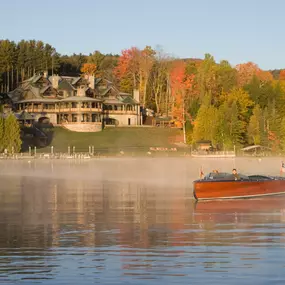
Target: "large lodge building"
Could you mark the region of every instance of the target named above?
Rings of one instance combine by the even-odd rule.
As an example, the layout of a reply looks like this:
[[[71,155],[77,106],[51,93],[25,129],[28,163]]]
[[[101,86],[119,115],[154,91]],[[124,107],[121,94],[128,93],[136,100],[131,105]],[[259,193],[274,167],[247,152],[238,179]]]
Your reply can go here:
[[[142,125],[142,120],[139,101],[139,94],[138,90],[134,90],[134,95],[120,92],[109,81],[92,76],[74,77],[54,75],[50,76],[45,73],[39,75],[35,75],[27,80],[23,81],[17,88],[8,94],[13,103],[15,113],[18,113],[25,111],[31,114],[37,121],[48,120],[55,125],[60,125],[70,130],[87,132],[101,131],[103,127],[107,125],[125,126]]]

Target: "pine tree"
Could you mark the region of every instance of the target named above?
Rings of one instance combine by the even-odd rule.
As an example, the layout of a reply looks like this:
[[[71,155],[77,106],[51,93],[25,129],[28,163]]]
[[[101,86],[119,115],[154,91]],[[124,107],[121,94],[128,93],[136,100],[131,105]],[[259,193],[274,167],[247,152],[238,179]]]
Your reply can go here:
[[[227,148],[231,149],[235,146],[237,146],[243,143],[243,124],[241,120],[239,120],[239,113],[238,106],[236,101],[231,102],[226,100],[219,108],[219,119],[218,132],[217,139],[219,143],[223,145],[223,148],[227,149]]]
[[[4,148],[6,148],[7,149],[9,153],[15,152],[16,153],[20,151],[22,142],[20,136],[20,127],[17,121],[17,120],[13,114],[10,114],[5,120],[4,134],[3,138],[3,142]]]
[[[253,114],[250,118],[250,121],[248,127],[248,142],[257,145],[261,143],[261,136],[262,124],[261,126],[262,120],[262,112],[259,106],[257,104],[253,110]]]
[[[213,144],[217,143],[218,118],[218,111],[215,107],[210,104],[210,95],[206,95],[200,108],[198,112],[194,127],[193,134],[193,141],[194,143],[199,140],[211,140]]]

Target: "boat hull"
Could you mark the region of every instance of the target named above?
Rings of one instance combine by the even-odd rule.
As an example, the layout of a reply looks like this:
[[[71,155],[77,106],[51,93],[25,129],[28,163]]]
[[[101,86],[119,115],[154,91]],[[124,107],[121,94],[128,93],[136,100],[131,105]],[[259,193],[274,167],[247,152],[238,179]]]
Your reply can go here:
[[[254,221],[258,221],[258,216],[263,217],[267,213],[276,213],[280,215],[270,215],[280,219],[280,216],[283,221],[285,221],[285,201],[283,198],[276,196],[272,196],[272,197],[248,199],[222,200],[209,200],[197,202],[195,204],[195,221],[199,223],[236,223],[244,221],[246,215],[247,219],[251,219]],[[254,213],[259,215],[250,215]]]
[[[194,189],[193,193],[196,200],[202,200],[225,199],[252,198],[273,195],[278,195],[285,194],[285,180],[281,179],[278,179],[262,181],[208,181],[198,180],[193,182]]]

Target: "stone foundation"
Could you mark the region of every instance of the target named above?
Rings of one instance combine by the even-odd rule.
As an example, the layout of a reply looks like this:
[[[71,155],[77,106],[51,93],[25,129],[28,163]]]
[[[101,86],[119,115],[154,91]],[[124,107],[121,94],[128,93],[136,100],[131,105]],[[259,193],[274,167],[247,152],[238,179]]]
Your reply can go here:
[[[133,126],[140,125],[140,116],[138,115],[130,115],[128,114],[124,115],[108,114],[108,118],[114,119],[117,120],[118,124],[118,126]]]
[[[78,132],[97,132],[102,131],[102,123],[78,123],[68,124],[64,123],[66,124],[62,124],[60,125],[67,129],[71,131]]]

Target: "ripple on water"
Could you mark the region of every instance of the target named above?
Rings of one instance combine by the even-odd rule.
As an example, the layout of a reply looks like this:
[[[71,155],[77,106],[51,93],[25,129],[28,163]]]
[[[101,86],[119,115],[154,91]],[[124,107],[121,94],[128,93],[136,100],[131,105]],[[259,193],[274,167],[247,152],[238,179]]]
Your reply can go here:
[[[172,283],[187,284],[191,281],[196,284],[204,284],[208,281],[212,284],[284,284],[285,274],[284,268],[285,222],[283,206],[285,199],[269,200],[265,208],[251,207],[250,201],[245,201],[242,205],[234,201],[228,209],[228,204],[221,203],[202,205],[195,204],[189,197],[189,191],[185,188],[175,189],[175,195],[168,189],[161,190],[134,183],[115,184],[106,182],[74,181],[51,179],[46,180],[21,177],[5,178],[0,186],[0,283],[9,284],[30,284],[34,283],[47,284],[150,284]]]

